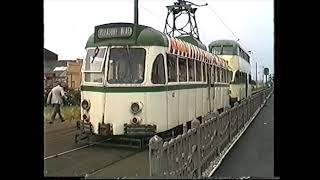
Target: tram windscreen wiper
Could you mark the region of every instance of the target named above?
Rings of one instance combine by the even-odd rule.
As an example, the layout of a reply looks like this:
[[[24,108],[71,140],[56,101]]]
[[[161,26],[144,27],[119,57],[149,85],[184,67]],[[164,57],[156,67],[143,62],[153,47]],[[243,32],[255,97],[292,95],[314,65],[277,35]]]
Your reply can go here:
[[[94,56],[90,57],[91,58],[92,58],[91,62],[92,64],[95,58],[98,54],[100,50],[97,46],[94,52]]]

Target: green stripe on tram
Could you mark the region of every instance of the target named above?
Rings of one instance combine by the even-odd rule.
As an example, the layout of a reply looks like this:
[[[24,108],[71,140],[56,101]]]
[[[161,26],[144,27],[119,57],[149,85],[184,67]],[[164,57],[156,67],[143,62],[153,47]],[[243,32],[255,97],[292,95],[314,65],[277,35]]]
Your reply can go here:
[[[81,91],[85,91],[102,92],[117,93],[136,92],[159,92],[166,91],[179,90],[188,89],[205,88],[209,86],[206,84],[191,84],[189,85],[179,85],[159,86],[154,86],[150,87],[146,86],[141,87],[107,87],[87,86],[81,86]],[[230,85],[226,84],[216,84],[215,87],[227,87]]]

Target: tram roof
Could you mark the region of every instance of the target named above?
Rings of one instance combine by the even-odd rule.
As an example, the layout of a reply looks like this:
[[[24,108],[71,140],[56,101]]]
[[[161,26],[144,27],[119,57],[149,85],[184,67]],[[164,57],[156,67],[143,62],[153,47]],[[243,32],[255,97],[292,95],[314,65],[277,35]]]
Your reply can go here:
[[[206,50],[207,50],[206,46],[200,41],[197,39],[191,36],[179,36],[181,37],[176,37],[176,38],[181,40],[192,44],[196,46],[201,49]]]
[[[107,24],[100,25],[95,27],[95,33],[90,36],[86,44],[86,48],[91,47],[103,46],[116,45],[127,45],[148,46],[161,46],[168,47],[168,39],[164,34],[159,31],[147,26],[139,25],[135,26],[134,24],[130,23],[111,23]],[[100,37],[99,38],[98,33],[100,33]],[[105,36],[102,39],[101,36]]]
[[[102,46],[119,45],[125,45],[146,46],[158,46],[169,47],[169,40],[165,34],[151,27],[140,25],[135,26],[134,24],[130,23],[110,23],[108,24],[99,25],[95,27],[95,32],[88,39],[85,48],[92,47]],[[202,49],[206,50],[206,46],[196,39],[190,36],[185,36],[183,37],[175,37],[177,38],[190,43]],[[101,36],[105,36],[102,39]]]
[[[242,48],[238,42],[233,40],[221,39],[223,40],[219,40],[213,41],[211,42],[208,47],[209,47],[209,50],[211,50],[213,46],[220,45],[231,45],[235,47],[240,47]]]

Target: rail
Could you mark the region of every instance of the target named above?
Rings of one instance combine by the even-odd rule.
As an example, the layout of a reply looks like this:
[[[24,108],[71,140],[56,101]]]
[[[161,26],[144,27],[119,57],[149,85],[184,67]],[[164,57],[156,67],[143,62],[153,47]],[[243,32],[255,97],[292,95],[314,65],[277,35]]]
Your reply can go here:
[[[149,142],[149,154],[150,176],[162,178],[193,178],[210,177],[214,171],[221,162],[224,157],[246,129],[271,95],[273,89],[272,87],[263,90],[244,100],[240,104],[236,103],[234,107],[228,109],[224,112],[220,114],[214,113],[209,114],[203,118],[203,124],[196,120],[191,121],[191,129],[181,135],[179,135],[169,141],[165,141],[160,137],[156,135],[151,138]]]

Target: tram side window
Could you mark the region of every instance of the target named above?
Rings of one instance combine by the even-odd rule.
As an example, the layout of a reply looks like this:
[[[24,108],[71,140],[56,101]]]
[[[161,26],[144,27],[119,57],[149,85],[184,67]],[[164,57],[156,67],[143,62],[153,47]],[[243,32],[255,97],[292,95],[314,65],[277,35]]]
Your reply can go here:
[[[239,71],[237,71],[235,75],[235,79],[234,82],[235,84],[239,84]]]
[[[226,69],[227,78],[226,79],[226,83],[229,83],[230,74],[228,69],[227,71]]]
[[[205,63],[202,63],[203,77],[203,81],[206,82],[206,75],[207,77],[206,70],[207,68],[205,67],[207,67]]]
[[[216,67],[216,82],[220,82],[220,72],[219,67]]]
[[[224,70],[225,69],[221,68],[221,77],[220,81],[223,82],[224,82]]]
[[[153,65],[152,72],[151,80],[153,84],[165,84],[164,62],[164,58],[162,54],[159,54],[156,58],[156,60],[155,60]]]
[[[210,84],[211,74],[211,72],[212,66],[208,64],[205,66],[207,67],[206,70],[207,80],[208,78],[207,82],[208,80]]]
[[[220,80],[221,83],[222,81],[222,70],[224,69],[220,68],[219,67]]]
[[[242,79],[241,83],[244,83],[245,81],[245,74],[243,73],[241,73],[241,78],[242,76],[241,80]]]
[[[243,51],[239,46],[239,56],[243,58]]]
[[[187,80],[187,68],[186,59],[179,58],[179,82],[186,82]]]
[[[194,64],[194,60],[192,59],[188,59],[188,69],[189,77],[189,81],[195,81],[195,77]]]
[[[225,77],[224,82],[227,83],[228,79],[227,81],[228,77],[228,71],[226,70],[224,70]]]
[[[243,79],[242,83],[245,83],[246,74],[244,72],[243,74]]]
[[[216,80],[216,72],[215,71],[216,67],[214,66],[212,66],[212,77],[211,75],[212,79],[212,82],[215,82]]]
[[[251,75],[249,73],[249,84],[253,83],[252,82]]]
[[[177,57],[173,55],[168,55],[167,57],[167,61],[168,77],[168,82],[177,82]]]
[[[241,84],[244,83],[244,75],[245,74],[241,73],[241,81],[240,82]]]
[[[201,70],[201,62],[200,61],[196,61],[196,81],[201,81],[202,80],[201,73],[202,75]]]
[[[217,81],[215,82],[220,82],[220,68],[218,66],[216,70],[218,71],[216,71],[217,75]]]
[[[215,78],[216,76],[215,81],[215,82],[219,82],[219,72],[218,67],[214,68],[216,69],[215,74]]]
[[[248,81],[248,75],[249,74],[245,73],[245,78],[244,82],[247,83]]]

